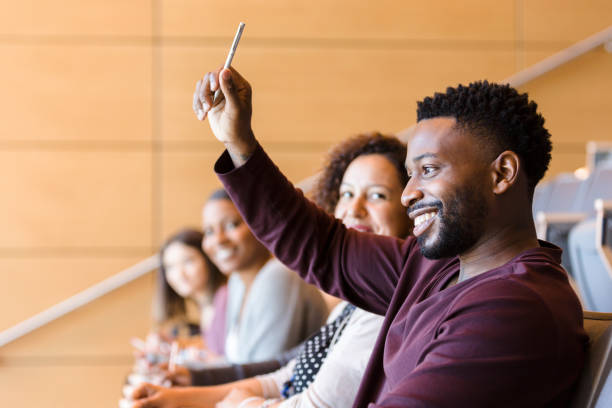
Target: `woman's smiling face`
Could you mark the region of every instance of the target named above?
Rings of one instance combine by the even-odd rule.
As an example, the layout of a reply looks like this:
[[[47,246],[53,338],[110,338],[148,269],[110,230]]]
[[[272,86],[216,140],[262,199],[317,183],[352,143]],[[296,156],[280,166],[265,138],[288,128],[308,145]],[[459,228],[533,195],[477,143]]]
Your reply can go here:
[[[365,154],[354,159],[347,168],[343,176],[339,191],[340,195],[335,210],[335,217],[342,220],[347,227],[367,232],[404,238],[410,233],[411,223],[400,200],[403,187],[396,167],[383,154]]]
[[[228,274],[246,269],[268,256],[268,252],[259,241],[255,238],[232,202],[227,199],[214,199],[205,204],[203,211],[203,228],[204,238],[202,244],[203,250],[224,274]]]

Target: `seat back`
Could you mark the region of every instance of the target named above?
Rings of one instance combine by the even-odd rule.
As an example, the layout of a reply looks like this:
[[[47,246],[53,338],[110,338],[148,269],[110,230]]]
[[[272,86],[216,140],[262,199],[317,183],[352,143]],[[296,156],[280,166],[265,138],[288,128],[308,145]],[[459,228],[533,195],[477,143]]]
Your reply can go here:
[[[594,206],[595,199],[601,199],[608,200],[612,199],[612,164],[607,164],[607,163],[596,168],[591,175],[588,180],[585,181],[576,192],[576,198],[573,210],[577,212],[582,212],[594,215],[595,211]]]
[[[534,219],[538,212],[542,211],[546,211],[547,206],[549,202],[553,187],[554,183],[554,179],[552,180],[538,183],[534,191],[533,202],[532,208]]]
[[[578,196],[578,192],[584,180],[579,179],[572,173],[560,173],[555,179],[550,191],[547,204],[544,211],[553,213],[558,212],[571,212],[575,206],[575,202]]]
[[[571,271],[579,289],[581,299],[585,308],[589,310],[600,312],[612,312],[612,279],[609,274],[596,247],[595,237],[596,233],[596,221],[591,219],[582,222],[576,225],[570,232],[568,241],[569,255],[571,262]]]
[[[601,313],[584,311],[584,327],[589,337],[589,345],[590,345],[585,363],[578,386],[570,407],[575,408],[595,408],[612,407],[612,313]]]

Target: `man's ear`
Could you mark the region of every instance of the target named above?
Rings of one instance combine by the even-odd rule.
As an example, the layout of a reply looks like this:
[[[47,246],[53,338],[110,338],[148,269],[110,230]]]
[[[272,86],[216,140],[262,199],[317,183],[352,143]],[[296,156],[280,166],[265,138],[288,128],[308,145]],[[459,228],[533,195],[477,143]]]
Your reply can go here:
[[[493,194],[503,194],[512,186],[517,182],[518,176],[520,169],[520,161],[518,156],[515,152],[507,150],[499,154],[495,160],[491,164],[491,173],[493,184]]]

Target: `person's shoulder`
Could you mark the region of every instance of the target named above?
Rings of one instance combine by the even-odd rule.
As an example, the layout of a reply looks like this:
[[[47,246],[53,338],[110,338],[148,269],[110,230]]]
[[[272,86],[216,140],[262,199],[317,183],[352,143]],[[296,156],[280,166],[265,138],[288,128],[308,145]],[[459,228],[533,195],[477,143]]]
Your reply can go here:
[[[272,292],[276,292],[287,289],[288,287],[299,286],[306,283],[294,272],[289,269],[278,260],[276,258],[272,258],[264,265],[258,274],[257,279],[257,286],[265,287],[265,291]]]
[[[516,317],[525,315],[537,319],[550,320],[555,313],[547,296],[547,289],[543,287],[543,282],[532,281],[529,276],[523,276],[509,273],[487,276],[480,276],[474,277],[472,282],[466,281],[459,284],[464,284],[465,288],[460,288],[450,310],[463,310],[480,311],[492,315],[512,314]],[[567,301],[571,300],[569,295]]]
[[[280,279],[290,279],[296,274],[289,269],[281,262],[276,258],[271,258],[261,269],[259,273],[263,276],[270,277],[274,277]]]
[[[360,325],[370,327],[374,327],[375,326],[380,327],[384,320],[384,316],[378,315],[359,308],[356,308],[351,317],[351,321]]]

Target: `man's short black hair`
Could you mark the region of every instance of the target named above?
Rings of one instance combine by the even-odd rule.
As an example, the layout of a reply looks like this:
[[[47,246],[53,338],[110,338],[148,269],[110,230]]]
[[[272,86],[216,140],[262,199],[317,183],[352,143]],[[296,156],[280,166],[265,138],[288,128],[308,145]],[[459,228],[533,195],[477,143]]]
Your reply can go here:
[[[418,103],[417,114],[418,121],[438,117],[452,117],[456,119],[459,128],[468,130],[485,139],[491,146],[496,155],[505,150],[514,151],[519,157],[527,175],[530,194],[538,182],[544,175],[550,163],[552,146],[549,132],[544,126],[544,119],[537,111],[537,104],[529,99],[526,93],[520,94],[511,86],[479,81],[466,86],[460,85],[455,88],[449,87],[445,93],[437,93],[432,97],[427,97]]]

